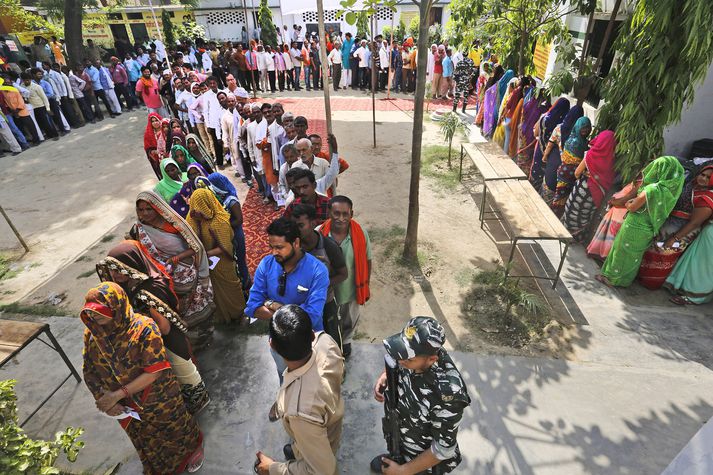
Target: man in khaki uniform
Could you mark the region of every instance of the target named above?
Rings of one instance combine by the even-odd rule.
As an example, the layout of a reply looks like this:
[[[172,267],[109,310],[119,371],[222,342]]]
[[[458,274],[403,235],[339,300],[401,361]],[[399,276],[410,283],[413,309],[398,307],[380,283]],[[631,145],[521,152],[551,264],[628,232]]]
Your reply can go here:
[[[343,357],[337,345],[329,335],[323,332],[314,333],[309,315],[297,305],[287,305],[280,308],[270,320],[269,334],[271,347],[285,360],[288,369],[284,374],[284,381],[278,393],[276,404],[277,417],[282,418],[284,427],[294,443],[285,446],[284,450],[287,462],[277,462],[258,451],[255,469],[259,475],[306,475],[310,474],[329,475],[338,475],[336,453],[340,445],[344,407],[340,391],[344,373]]]

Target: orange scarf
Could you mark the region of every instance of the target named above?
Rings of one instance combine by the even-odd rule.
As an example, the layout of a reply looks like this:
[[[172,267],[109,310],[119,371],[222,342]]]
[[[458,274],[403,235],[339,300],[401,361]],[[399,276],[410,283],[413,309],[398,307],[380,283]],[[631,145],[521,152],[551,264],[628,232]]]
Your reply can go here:
[[[363,305],[370,297],[370,291],[368,283],[369,275],[369,270],[367,256],[366,239],[363,231],[360,225],[352,218],[350,225],[350,232],[354,254],[355,279],[356,291],[356,300],[359,305]],[[331,229],[332,220],[328,219],[323,224],[320,230],[324,237],[328,237]]]

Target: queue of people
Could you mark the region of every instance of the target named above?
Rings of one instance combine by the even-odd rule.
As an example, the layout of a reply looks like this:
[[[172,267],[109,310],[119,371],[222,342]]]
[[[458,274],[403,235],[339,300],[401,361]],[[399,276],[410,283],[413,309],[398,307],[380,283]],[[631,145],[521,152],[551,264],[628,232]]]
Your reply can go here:
[[[586,245],[589,256],[604,263],[597,280],[609,286],[627,287],[637,280],[645,287],[653,290],[665,287],[672,293],[670,301],[678,305],[699,304],[713,301],[713,274],[708,270],[707,259],[710,243],[708,232],[713,232],[709,223],[713,212],[713,158],[686,159],[667,156],[657,158],[648,164],[632,183],[617,186],[620,181],[615,168],[616,135],[612,130],[601,130],[592,138],[593,125],[580,105],[571,105],[567,98],[558,98],[553,105],[535,80],[527,76],[517,78],[512,70],[505,71],[495,57],[480,64],[476,85],[477,107],[475,124],[482,128],[482,133],[502,147],[504,153],[514,160],[528,176],[530,182],[576,240]]]

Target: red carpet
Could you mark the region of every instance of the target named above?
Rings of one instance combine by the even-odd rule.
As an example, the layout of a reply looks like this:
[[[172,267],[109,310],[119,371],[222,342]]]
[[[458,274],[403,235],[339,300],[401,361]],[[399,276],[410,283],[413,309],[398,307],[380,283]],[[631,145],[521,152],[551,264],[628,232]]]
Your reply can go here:
[[[256,184],[255,187],[249,190],[245,201],[242,205],[242,210],[244,223],[243,227],[246,240],[246,254],[248,267],[252,275],[263,257],[269,253],[269,248],[266,230],[267,226],[274,220],[283,215],[281,210],[275,212],[272,204],[266,205],[262,203],[262,198],[257,191]]]

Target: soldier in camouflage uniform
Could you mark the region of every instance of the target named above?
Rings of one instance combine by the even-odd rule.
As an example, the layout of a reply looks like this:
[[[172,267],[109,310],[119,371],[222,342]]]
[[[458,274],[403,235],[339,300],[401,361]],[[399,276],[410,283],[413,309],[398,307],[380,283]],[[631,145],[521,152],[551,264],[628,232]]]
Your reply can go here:
[[[453,111],[456,111],[460,99],[461,93],[464,96],[462,112],[465,113],[467,103],[470,92],[471,84],[471,80],[476,71],[476,67],[471,58],[467,57],[460,61],[459,61],[455,69],[454,74],[455,89],[453,103]]]
[[[441,474],[451,472],[462,461],[457,441],[458,428],[465,409],[471,403],[464,380],[443,346],[445,339],[444,329],[434,318],[419,316],[411,319],[402,331],[384,340],[384,345],[389,356],[398,362],[398,392],[397,419],[400,423],[401,442],[399,446],[407,462],[401,468],[408,468],[406,473],[421,474]],[[371,464],[372,472],[387,474],[396,473],[400,465],[383,455],[375,457]],[[383,402],[386,383],[385,371],[377,381],[374,389],[376,400]]]

